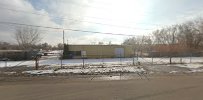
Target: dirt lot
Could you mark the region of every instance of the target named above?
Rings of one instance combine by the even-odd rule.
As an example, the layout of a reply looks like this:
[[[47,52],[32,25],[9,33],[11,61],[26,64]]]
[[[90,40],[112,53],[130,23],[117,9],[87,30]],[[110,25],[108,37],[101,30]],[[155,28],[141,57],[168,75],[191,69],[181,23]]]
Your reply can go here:
[[[200,74],[182,75],[157,75],[151,76],[149,81],[145,79],[136,78],[128,80],[100,80],[96,78],[91,81],[89,77],[77,78],[71,78],[66,76],[48,77],[15,77],[1,78],[0,85],[0,99],[3,100],[202,100],[203,96],[202,94],[203,90],[203,74],[199,73]]]

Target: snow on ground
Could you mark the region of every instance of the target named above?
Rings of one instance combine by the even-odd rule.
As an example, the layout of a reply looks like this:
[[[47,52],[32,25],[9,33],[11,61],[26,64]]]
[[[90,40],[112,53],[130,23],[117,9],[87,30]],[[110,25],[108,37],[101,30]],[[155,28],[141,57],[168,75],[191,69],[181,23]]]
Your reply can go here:
[[[39,70],[25,71],[22,73],[36,74],[40,74],[59,73],[93,73],[91,72],[97,73],[116,72],[141,72],[145,70],[143,69],[138,69],[137,67],[129,66],[133,64],[133,58],[116,58],[96,59],[84,59],[85,67],[83,70],[82,65],[83,60],[81,59],[74,59],[62,60],[62,64],[67,68],[62,69],[58,69],[60,68],[61,60],[58,59],[58,56],[44,56],[40,61],[39,65],[42,66],[42,65],[46,65],[43,70]],[[169,62],[169,58],[137,58],[139,59],[135,58],[135,62],[139,62],[144,65],[148,64],[147,65],[147,69],[152,71],[159,72],[167,72],[171,73],[186,72],[190,73],[197,72],[203,72],[203,57],[195,57],[189,58],[191,57],[186,57],[182,58],[176,57],[177,58],[172,58],[172,62],[178,64],[171,64],[173,65],[168,64]],[[35,65],[35,61],[33,60],[31,61],[9,61],[6,63],[2,61],[0,61],[0,67],[5,67],[5,65],[8,67],[19,66],[26,65],[24,66],[31,67]],[[179,64],[182,62],[184,64]],[[152,62],[153,60],[153,64],[152,66]],[[155,65],[158,64],[160,65]]]
[[[109,64],[132,64],[133,62],[133,58],[107,58],[103,59],[86,59],[84,60],[85,64],[104,64],[102,63]],[[58,59],[58,56],[53,56],[51,57],[46,57],[49,59],[44,59],[40,60],[40,65],[59,65],[61,64],[61,60]],[[29,66],[33,66],[35,65],[35,61],[31,60],[33,61],[8,61],[7,63],[7,67],[18,66],[25,65]],[[82,64],[83,60],[81,59],[67,59],[69,60],[64,60],[62,61],[64,65],[77,65]],[[169,62],[169,58],[153,58],[153,64],[168,64]],[[176,58],[172,58],[172,62],[175,63],[180,63],[182,60],[182,63],[190,63],[190,57],[178,58],[177,56]],[[142,63],[145,63],[152,64],[152,58],[139,58],[138,61]],[[192,57],[191,60],[192,63],[198,63],[203,62],[203,57]],[[187,67],[196,68],[201,67],[201,65],[195,64],[187,64],[187,66],[183,65],[180,65],[180,67]],[[5,63],[4,61],[0,61],[0,67],[5,67]],[[137,62],[137,60],[135,57],[135,61]]]
[[[178,73],[178,71],[172,71],[168,73],[174,74],[172,73]]]
[[[11,75],[17,73],[15,72],[0,72],[1,74],[5,74],[9,75],[10,74]]]
[[[193,63],[189,64],[191,63],[187,64],[173,64],[176,66],[180,67],[189,68],[193,69],[194,67],[194,69],[203,67],[203,64]]]
[[[203,69],[194,69],[191,71],[188,72],[190,73],[194,73],[199,72],[203,72]]]
[[[103,68],[99,68],[93,67],[91,68],[83,68],[85,69],[81,68],[70,69],[66,69],[52,70],[54,69],[48,70],[39,70],[25,71],[22,73],[35,74],[50,74],[54,73],[58,74],[63,73],[76,73],[74,74],[81,73],[89,74],[94,73],[102,73],[113,72],[117,73],[115,72],[136,72],[141,73],[146,71],[142,68],[130,67],[115,67]]]
[[[46,52],[49,53],[59,54],[63,52],[63,50],[56,50],[52,51]]]
[[[191,69],[191,71],[184,71],[184,73],[192,73],[203,72],[203,69]],[[181,72],[182,71],[170,71],[169,73],[173,74]]]
[[[84,60],[85,64],[118,64],[132,64],[133,62],[133,58],[107,58],[103,59],[86,59]],[[48,59],[44,59],[40,60],[40,65],[59,65],[61,64],[61,60],[59,60],[57,56],[51,56],[53,57],[48,57]],[[35,65],[35,61],[33,60],[31,61],[8,61],[7,63],[7,67],[19,66],[24,65],[29,66],[33,66]],[[67,60],[63,60],[63,65],[78,65],[82,64],[83,60],[81,59],[69,59]],[[153,58],[153,64],[168,64],[169,62],[169,58]],[[175,63],[180,63],[182,60],[182,63],[190,63],[190,57],[186,57],[182,58],[176,57],[177,58],[172,58],[172,62]],[[195,68],[202,67],[201,64],[176,64],[180,67],[182,67]],[[142,63],[145,63],[152,64],[152,58],[139,58],[138,61]],[[199,63],[203,62],[203,57],[193,57],[191,58],[192,63]],[[5,63],[4,61],[0,61],[0,67],[5,67]],[[137,62],[137,60],[135,57],[135,62]]]
[[[5,61],[0,61],[0,67],[6,67],[4,66],[9,67],[11,67],[24,65],[29,66],[34,66],[35,62],[33,61],[11,61],[3,62]]]
[[[30,71],[24,71],[23,73],[36,74],[49,74],[54,73],[54,70],[32,70]]]

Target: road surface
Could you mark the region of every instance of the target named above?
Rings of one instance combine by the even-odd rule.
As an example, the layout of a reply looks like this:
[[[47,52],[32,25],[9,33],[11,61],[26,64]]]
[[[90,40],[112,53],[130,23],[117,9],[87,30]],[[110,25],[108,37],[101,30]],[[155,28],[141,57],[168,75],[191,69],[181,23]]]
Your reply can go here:
[[[203,74],[198,74],[196,75],[175,75],[171,76],[171,75],[165,76],[167,75],[161,76],[152,76],[149,81],[145,79],[118,80],[106,81],[108,80],[99,80],[95,79],[91,81],[90,78],[75,78],[77,79],[71,78],[66,78],[57,77],[49,78],[45,77],[31,78],[20,78],[1,79],[0,84],[0,100],[203,100]]]

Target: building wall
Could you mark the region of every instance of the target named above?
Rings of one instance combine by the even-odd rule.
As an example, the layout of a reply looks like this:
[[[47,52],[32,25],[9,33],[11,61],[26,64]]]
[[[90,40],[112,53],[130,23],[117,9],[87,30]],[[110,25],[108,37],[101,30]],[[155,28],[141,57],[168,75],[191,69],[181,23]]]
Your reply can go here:
[[[86,51],[86,58],[114,58],[116,57],[115,53],[115,49],[118,48],[123,48],[124,50],[124,56],[122,57],[129,57],[133,56],[133,50],[131,46],[117,45],[69,45],[69,51]],[[81,56],[75,56],[72,58],[81,58]]]

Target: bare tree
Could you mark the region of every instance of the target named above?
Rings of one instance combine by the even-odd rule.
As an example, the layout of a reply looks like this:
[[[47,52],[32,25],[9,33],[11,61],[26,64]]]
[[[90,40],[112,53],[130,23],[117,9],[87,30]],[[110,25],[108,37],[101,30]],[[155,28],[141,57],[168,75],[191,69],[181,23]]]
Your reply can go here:
[[[143,50],[148,50],[150,45],[152,44],[152,41],[150,36],[141,36],[139,37],[135,37],[129,38],[125,40],[124,39],[123,45],[132,45],[133,47],[133,49],[134,51],[142,53]]]
[[[17,27],[15,34],[15,38],[19,45],[20,46],[24,49],[31,49],[33,45],[34,45],[40,42],[41,40],[41,35],[37,28],[27,27],[19,27],[18,29]]]
[[[142,36],[140,37],[135,37],[129,38],[125,40],[124,39],[123,45],[131,45],[134,53],[135,54],[133,55],[137,57],[137,61],[138,60],[138,56],[141,56],[143,52],[143,50],[149,50],[151,46],[152,42],[151,38],[149,37],[151,36]],[[135,63],[134,60],[134,58],[133,59],[133,65]]]
[[[201,19],[197,19],[199,20],[191,21],[187,22],[179,26],[180,34],[180,38],[182,41],[188,48],[193,49],[197,49],[203,42],[203,20]]]
[[[163,28],[161,30],[157,30],[153,32],[153,34],[155,38],[156,44],[162,44],[167,46],[168,48],[168,52],[170,60],[169,58],[169,61],[171,65],[172,63],[172,52],[173,52],[175,48],[174,44],[177,44],[178,41],[177,36],[178,36],[177,31],[177,27],[176,25],[174,26]]]
[[[59,50],[63,50],[64,48],[64,44],[60,43],[57,44],[57,49]]]

